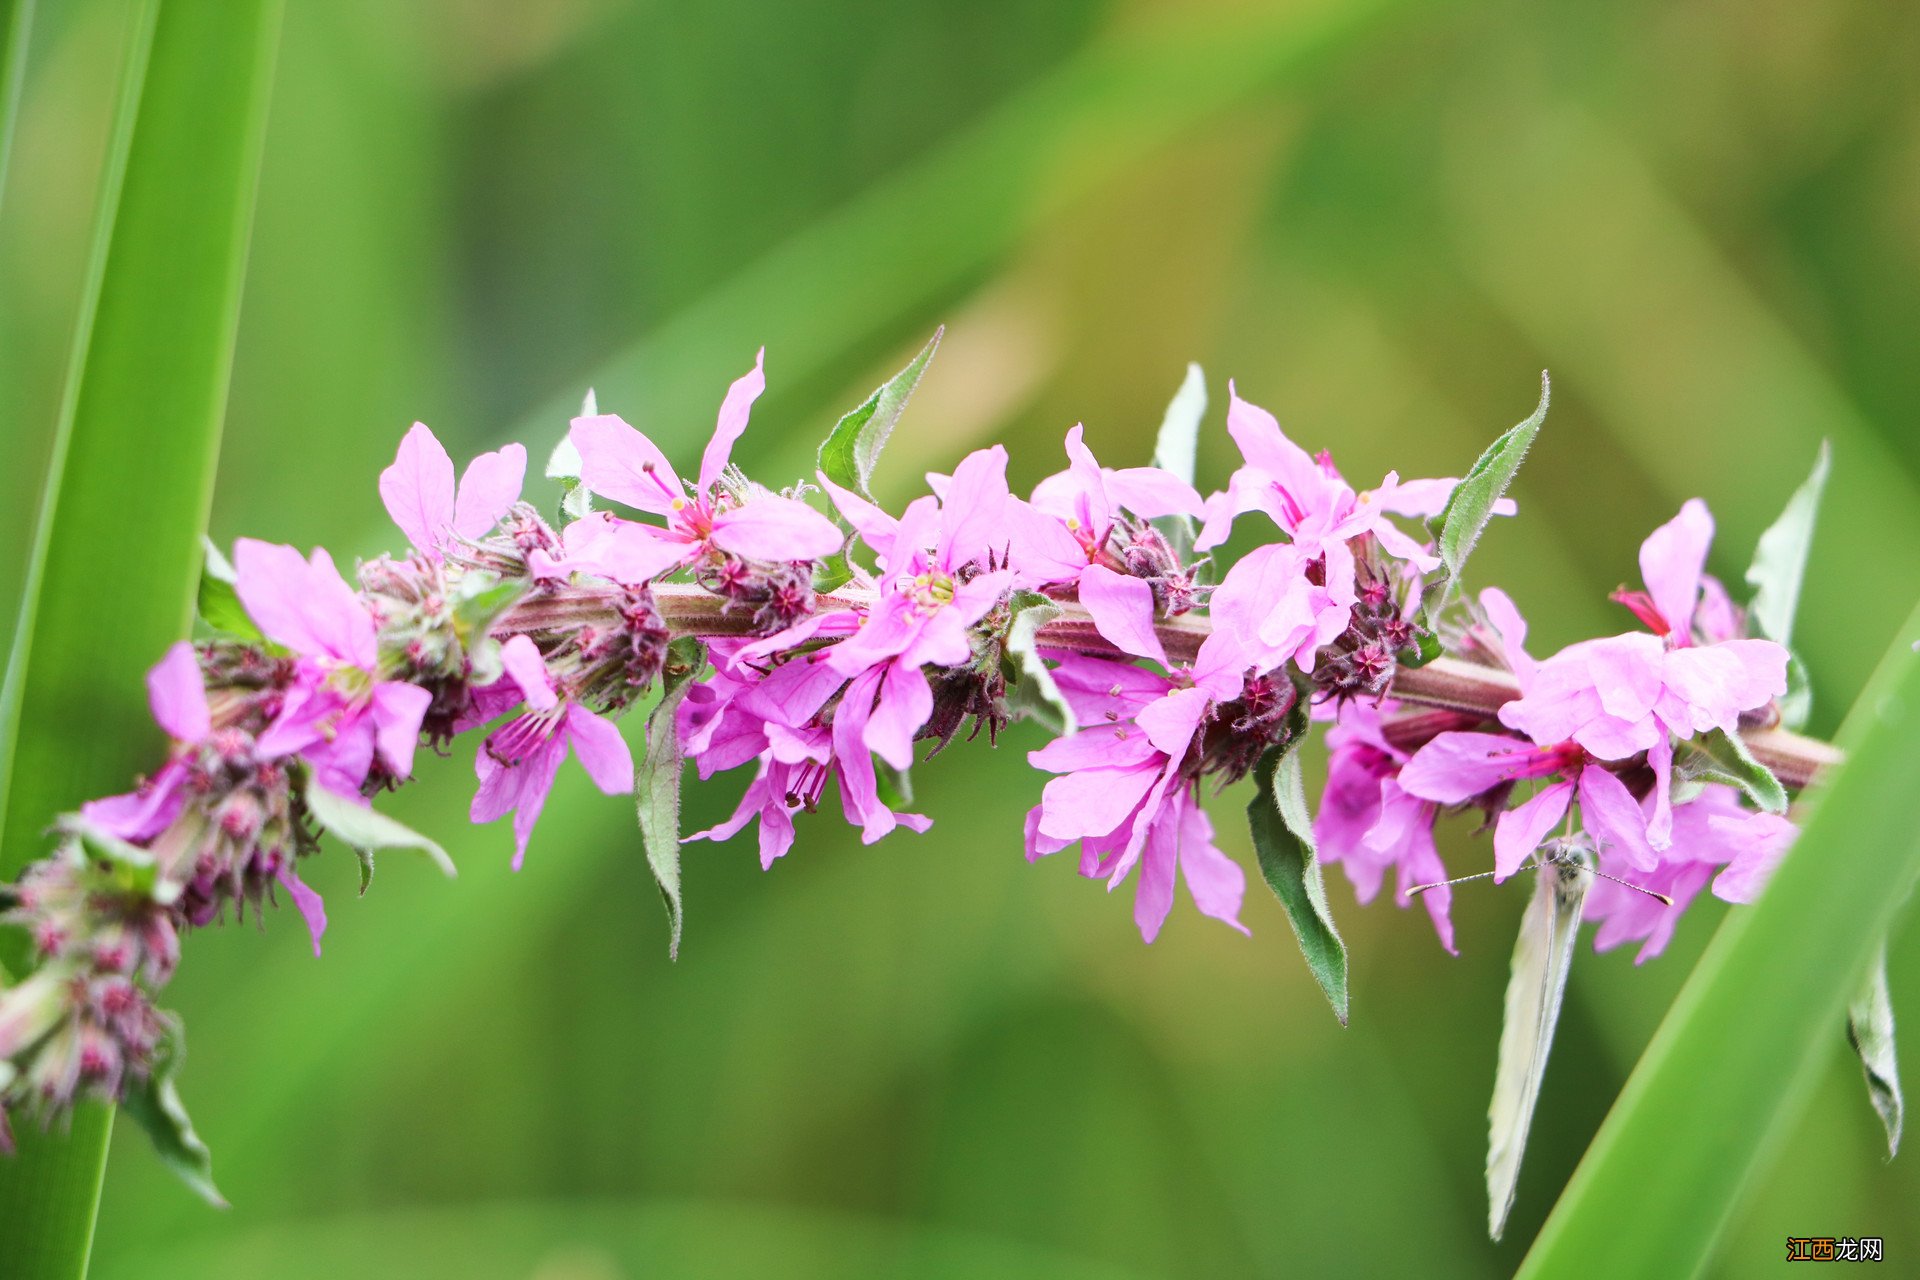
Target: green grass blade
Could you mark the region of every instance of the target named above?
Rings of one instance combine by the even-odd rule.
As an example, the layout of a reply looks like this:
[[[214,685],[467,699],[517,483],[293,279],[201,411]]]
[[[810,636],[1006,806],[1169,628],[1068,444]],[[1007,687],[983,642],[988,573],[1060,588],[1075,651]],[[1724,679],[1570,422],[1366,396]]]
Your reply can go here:
[[[1805,830],[1758,902],[1729,916],[1659,1029],[1527,1257],[1521,1277],[1690,1275],[1702,1268],[1751,1175],[1775,1153],[1828,1055],[1835,1051],[1850,1001],[1920,872],[1920,793],[1911,782],[1920,747],[1920,611],[1914,612],[1841,733],[1850,760],[1810,797]]]
[[[140,6],[101,194],[94,249],[79,310],[74,350],[0,713],[0,876],[9,879],[44,848],[41,832],[56,814],[91,796],[120,789],[151,761],[157,735],[146,723],[142,676],[156,656],[188,630],[225,400],[280,10],[279,0],[151,0]],[[20,1156],[0,1163],[0,1222],[5,1222],[8,1276],[69,1279],[85,1271],[112,1113],[85,1108],[65,1135],[22,1132]],[[7,960],[18,964],[22,939],[0,939]]]
[[[0,0],[0,205],[4,204],[5,189],[15,123],[18,115],[35,4],[35,0]]]

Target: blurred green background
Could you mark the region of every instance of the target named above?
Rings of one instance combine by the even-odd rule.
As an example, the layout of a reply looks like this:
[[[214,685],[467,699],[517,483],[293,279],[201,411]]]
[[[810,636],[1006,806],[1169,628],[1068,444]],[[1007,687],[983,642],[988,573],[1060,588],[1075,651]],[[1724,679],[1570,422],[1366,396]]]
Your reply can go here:
[[[1536,651],[1629,624],[1604,593],[1633,575],[1638,540],[1694,493],[1720,516],[1714,569],[1732,578],[1825,437],[1836,466],[1799,632],[1830,732],[1920,588],[1920,93],[1920,13],[1889,4],[1691,1],[1555,7],[1344,0],[1278,6],[1019,0],[674,5],[603,0],[289,0],[213,528],[369,556],[396,545],[373,485],[407,423],[425,419],[460,456],[519,437],[541,458],[586,386],[681,458],[695,455],[723,389],[767,343],[769,385],[742,456],[768,482],[799,476],[823,430],[945,321],[949,336],[881,472],[892,499],[976,445],[1005,440],[1020,484],[1059,467],[1062,430],[1078,419],[1109,463],[1139,461],[1189,358],[1214,384],[1202,480],[1222,483],[1231,460],[1218,414],[1228,376],[1356,478],[1456,473],[1555,376],[1553,417],[1517,489],[1524,517],[1487,538],[1474,576],[1508,586],[1535,623]],[[1038,792],[1021,728],[997,751],[958,748],[918,780],[934,831],[863,849],[834,815],[807,821],[796,853],[763,875],[748,840],[687,850],[688,939],[676,966],[628,810],[568,773],[517,876],[505,827],[466,828],[471,747],[427,764],[394,811],[446,839],[464,868],[457,883],[393,859],[363,901],[344,855],[314,869],[334,922],[319,962],[291,922],[202,933],[169,996],[192,1030],[184,1088],[234,1210],[214,1213],[173,1183],[129,1128],[114,1147],[96,1253],[96,1276],[616,1276],[1502,1274],[1511,1271],[1720,915],[1709,900],[1657,963],[1581,955],[1506,1245],[1483,1239],[1484,1112],[1519,888],[1461,891],[1459,960],[1440,953],[1423,918],[1333,895],[1355,955],[1352,1028],[1335,1026],[1264,889],[1249,887],[1250,942],[1181,908],[1153,948],[1140,945],[1126,899],[1020,855],[1020,816]],[[42,0],[0,233],[1,599],[15,601],[74,314],[127,10],[117,0]],[[1717,1273],[1740,1277],[1782,1261],[1787,1234],[1884,1235],[1889,1260],[1920,1258],[1916,1155],[1890,1164],[1838,1026],[1828,1072],[1790,1147],[1736,1213]],[[1920,937],[1893,946],[1895,1004],[1915,1018]],[[688,788],[690,828],[730,811],[739,779]],[[1488,850],[1454,829],[1451,864],[1475,870]],[[1247,853],[1232,793],[1217,804],[1233,852]]]

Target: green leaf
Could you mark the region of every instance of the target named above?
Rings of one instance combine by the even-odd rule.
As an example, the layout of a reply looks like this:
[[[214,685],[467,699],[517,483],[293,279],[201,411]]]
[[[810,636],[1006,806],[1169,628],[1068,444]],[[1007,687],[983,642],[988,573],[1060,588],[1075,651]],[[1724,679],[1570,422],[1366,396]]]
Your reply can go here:
[[[178,898],[179,886],[160,879],[158,864],[152,853],[129,843],[103,830],[76,813],[62,816],[58,825],[59,830],[77,840],[89,861],[106,879],[117,892],[166,905]]]
[[[1823,441],[1809,477],[1794,492],[1780,516],[1761,536],[1745,579],[1755,590],[1749,614],[1759,634],[1789,647],[1818,512],[1830,468],[1830,445]],[[1782,724],[1791,730],[1803,727],[1811,713],[1811,681],[1805,664],[1796,653],[1790,655],[1787,691],[1778,702]]]
[[[676,710],[692,681],[705,666],[705,646],[695,637],[681,637],[671,643],[662,682],[662,697],[647,722],[644,753],[636,770],[635,789],[637,818],[645,852],[668,915],[670,931],[670,959],[676,959],[684,925],[680,857],[680,790],[683,760],[677,737]]]
[[[870,498],[869,484],[880,454],[945,334],[943,325],[910,363],[876,390],[861,405],[840,419],[818,451],[817,466],[828,478],[841,487]]]
[[[203,563],[197,595],[197,613],[201,620],[216,633],[255,643],[263,641],[264,637],[247,613],[237,595],[235,570],[212,540],[203,537]]]
[[[1493,508],[1510,485],[1545,420],[1550,402],[1550,378],[1543,370],[1541,396],[1535,411],[1489,446],[1455,488],[1442,512],[1430,523],[1437,536],[1439,554],[1445,576],[1444,581],[1428,593],[1426,616],[1430,623],[1451,596],[1469,557],[1493,515]]]
[[[456,633],[464,646],[472,647],[476,637],[484,638],[489,627],[526,592],[527,584],[524,580],[499,580],[491,574],[477,572],[467,575],[452,606]]]
[[[1786,790],[1772,771],[1755,759],[1740,736],[1716,729],[1691,741],[1691,745],[1703,752],[1712,763],[1711,771],[1717,778],[1738,787],[1762,810],[1772,813],[1785,813],[1789,802]]]
[[[410,849],[422,853],[449,879],[457,875],[457,869],[447,853],[438,843],[371,807],[337,795],[322,785],[314,778],[310,778],[302,793],[306,809],[317,824],[362,855],[363,891],[371,876],[371,855],[387,849]]]
[[[1010,664],[1007,695],[1009,715],[1014,719],[1030,719],[1058,737],[1075,732],[1078,723],[1070,705],[1060,692],[1038,650],[1038,631],[1063,613],[1059,604],[1039,592],[1015,591],[1007,602],[1010,613],[1003,650]]]
[[[1885,1129],[1890,1161],[1897,1153],[1903,1126],[1903,1102],[1895,1043],[1895,1023],[1889,995],[1886,948],[1883,942],[1872,964],[1866,981],[1848,1004],[1848,1039],[1861,1063],[1870,1100]]]
[[[1819,508],[1830,469],[1830,445],[1823,440],[1810,475],[1793,493],[1780,516],[1759,538],[1752,563],[1746,571],[1746,582],[1755,589],[1749,614],[1761,636],[1789,646]]]
[[[127,1088],[122,1109],[143,1128],[163,1163],[195,1192],[216,1208],[229,1207],[212,1180],[210,1150],[194,1129],[173,1079],[183,1056],[182,1033],[176,1023],[163,1039],[149,1076]]]
[[[1327,996],[1340,1023],[1348,1021],[1347,951],[1334,923],[1322,880],[1298,758],[1293,749],[1305,735],[1305,713],[1297,706],[1298,726],[1288,740],[1269,749],[1255,768],[1256,792],[1247,806],[1253,842],[1263,877],[1283,906],[1309,968]]]
[[[1195,479],[1199,429],[1208,404],[1204,373],[1198,363],[1190,363],[1184,380],[1167,408],[1157,435],[1153,456],[1153,465],[1192,485]],[[1187,563],[1192,555],[1195,532],[1192,518],[1182,515],[1168,515],[1150,522],[1166,539],[1181,563]]]
[[[873,760],[878,798],[888,808],[897,811],[909,809],[914,801],[914,791],[910,771],[898,769],[877,757]]]
[[[280,15],[279,0],[232,0],[216,5],[145,1],[120,8],[132,18],[119,97],[102,175],[89,262],[79,290],[73,345],[0,708],[0,879],[9,879],[39,851],[46,823],[91,796],[118,792],[154,764],[162,739],[147,717],[145,670],[191,628],[210,493],[224,412]],[[0,1163],[0,1210],[9,1280],[70,1280],[84,1272],[113,1111],[91,1105],[79,1109],[66,1133],[20,1132],[20,1156]],[[81,585],[100,581],[104,565],[112,568],[111,626],[103,626],[99,593]],[[22,940],[12,931],[0,943],[0,961],[17,961]],[[87,707],[88,733],[73,733],[75,707]]]
[[[1730,912],[1657,1031],[1519,1271],[1524,1280],[1566,1276],[1697,1275],[1706,1267],[1719,1237],[1755,1174],[1780,1147],[1830,1057],[1832,1036],[1920,875],[1920,788],[1913,786],[1913,762],[1920,752],[1920,616],[1917,610],[1901,631],[1839,736],[1848,758],[1807,795],[1804,829],[1756,903]],[[1711,1141],[1675,1141],[1675,1134],[1713,1135]]]
[[[826,594],[837,590],[852,579],[852,566],[844,548],[830,556],[817,561],[814,576],[813,589],[818,594]]]
[[[1410,669],[1416,669],[1425,666],[1444,654],[1444,646],[1438,634],[1431,630],[1421,629],[1412,647],[1401,650],[1397,656],[1397,664]]]
[[[0,0],[0,207],[4,207],[5,188],[15,124],[17,120],[36,0]]]

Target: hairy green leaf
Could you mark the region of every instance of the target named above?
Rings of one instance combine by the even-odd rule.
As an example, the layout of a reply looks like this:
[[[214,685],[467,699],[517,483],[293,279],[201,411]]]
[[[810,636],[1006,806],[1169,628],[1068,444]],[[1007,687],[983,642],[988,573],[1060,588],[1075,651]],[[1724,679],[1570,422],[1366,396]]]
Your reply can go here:
[[[1653,1038],[1519,1271],[1523,1280],[1573,1276],[1698,1275],[1752,1177],[1798,1119],[1830,1051],[1832,1035],[1920,874],[1920,789],[1913,786],[1912,765],[1920,746],[1920,610],[1902,629],[1839,737],[1848,759],[1808,793],[1804,829],[1756,903],[1729,913]],[[1712,1134],[1711,1142],[1674,1141],[1675,1134]]]
[[[1505,494],[1546,418],[1550,400],[1550,379],[1544,370],[1541,376],[1541,396],[1535,412],[1500,436],[1477,460],[1455,488],[1442,512],[1432,522],[1446,579],[1428,594],[1427,618],[1431,620],[1448,601],[1473,550],[1493,515],[1493,508]]]
[[[1342,1025],[1348,1020],[1347,951],[1334,923],[1324,888],[1296,747],[1305,738],[1306,722],[1303,706],[1295,709],[1298,722],[1289,738],[1269,749],[1255,768],[1256,791],[1247,808],[1253,842],[1263,877],[1282,905],[1311,972],[1324,991]]]
[[[680,790],[683,760],[677,736],[677,709],[689,686],[705,665],[705,649],[696,637],[682,637],[672,642],[662,680],[662,696],[647,723],[643,755],[636,769],[635,789],[637,818],[645,852],[668,915],[670,931],[670,959],[676,959],[684,925],[680,859]]]
[[[1703,752],[1712,763],[1711,771],[1720,779],[1738,787],[1757,806],[1769,813],[1785,813],[1789,802],[1785,788],[1769,768],[1755,759],[1740,736],[1716,729],[1693,740],[1692,744]]]
[[[1063,612],[1057,603],[1036,591],[1016,591],[1009,599],[1010,616],[1003,649],[1009,664],[1007,700],[1011,718],[1032,720],[1056,736],[1068,735],[1078,728],[1075,715],[1038,652],[1038,631]]]
[[[121,1108],[144,1129],[161,1161],[190,1188],[216,1208],[229,1207],[213,1182],[210,1150],[196,1132],[180,1098],[174,1078],[183,1056],[182,1033],[176,1022],[163,1039],[150,1074],[128,1087]]]
[[[1895,1043],[1895,1022],[1889,995],[1886,948],[1883,942],[1865,981],[1848,1005],[1848,1039],[1861,1063],[1871,1102],[1885,1129],[1889,1160],[1897,1154],[1903,1127],[1903,1102]]]
[[[363,888],[371,876],[371,855],[387,849],[410,849],[423,853],[445,876],[454,877],[458,872],[450,857],[438,843],[371,807],[337,795],[311,778],[301,793],[307,812],[322,828],[365,856],[362,866]]]
[[[944,325],[906,366],[876,390],[861,405],[841,418],[818,450],[817,465],[827,477],[840,487],[871,498],[869,484],[880,454],[935,353],[944,334]]]

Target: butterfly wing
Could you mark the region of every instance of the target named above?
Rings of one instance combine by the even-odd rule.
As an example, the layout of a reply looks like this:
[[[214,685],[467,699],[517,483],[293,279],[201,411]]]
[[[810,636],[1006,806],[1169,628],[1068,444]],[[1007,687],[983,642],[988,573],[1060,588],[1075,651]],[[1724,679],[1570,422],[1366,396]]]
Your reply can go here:
[[[1499,1241],[1513,1203],[1521,1161],[1562,1002],[1585,896],[1593,878],[1585,855],[1575,851],[1543,865],[1536,890],[1523,919],[1512,962],[1492,1101],[1489,1110],[1490,1135],[1486,1172],[1489,1197],[1489,1229],[1492,1240]]]

